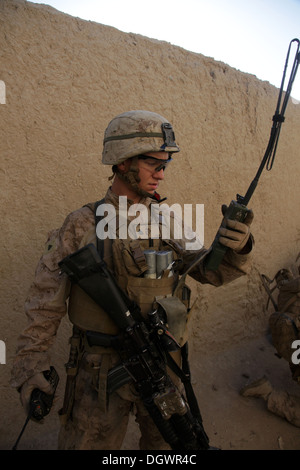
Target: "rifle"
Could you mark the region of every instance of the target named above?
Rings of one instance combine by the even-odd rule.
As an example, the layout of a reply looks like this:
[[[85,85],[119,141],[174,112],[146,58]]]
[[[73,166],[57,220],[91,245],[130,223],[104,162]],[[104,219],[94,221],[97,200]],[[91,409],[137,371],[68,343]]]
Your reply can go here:
[[[130,378],[141,397],[146,408],[163,437],[173,450],[209,450],[209,440],[203,428],[202,419],[195,397],[191,391],[189,377],[189,371],[183,371],[171,358],[168,351],[181,348],[172,336],[156,310],[149,313],[147,322],[143,319],[139,306],[129,298],[125,292],[121,289],[112,275],[93,244],[89,244],[60,261],[59,266],[70,278],[72,282],[76,283],[99,305],[105,310],[120,329],[124,340],[115,343],[122,362],[115,370],[116,374],[121,370],[121,376],[125,371],[124,383]],[[167,372],[167,365],[180,369],[181,378],[186,388],[186,396],[193,396],[189,404],[171,379]],[[87,339],[91,342],[98,332],[87,332]]]
[[[244,222],[249,211],[247,206],[255,190],[264,167],[266,166],[267,172],[271,170],[273,165],[281,128],[281,126],[285,119],[284,115],[290,95],[299,64],[300,58],[300,54],[299,50],[300,44],[300,40],[295,38],[290,42],[286,58],[283,75],[276,108],[273,118],[273,123],[268,144],[263,158],[258,170],[247,191],[245,196],[237,195],[237,201],[232,200],[224,215],[222,225],[226,223],[225,219],[234,220]],[[207,257],[205,264],[206,270],[216,270],[221,262],[228,248],[219,242],[219,234],[217,233],[211,247],[211,251]],[[287,88],[281,110],[280,109],[284,85],[292,42],[297,42],[298,44]]]
[[[49,414],[52,406],[55,393],[59,381],[59,377],[54,367],[52,365],[49,371],[44,371],[43,373],[45,377],[53,387],[53,391],[51,394],[47,394],[36,388],[32,391],[30,399],[29,407],[29,411],[22,429],[12,450],[16,450],[19,442],[30,419],[38,422],[42,420],[45,416]]]

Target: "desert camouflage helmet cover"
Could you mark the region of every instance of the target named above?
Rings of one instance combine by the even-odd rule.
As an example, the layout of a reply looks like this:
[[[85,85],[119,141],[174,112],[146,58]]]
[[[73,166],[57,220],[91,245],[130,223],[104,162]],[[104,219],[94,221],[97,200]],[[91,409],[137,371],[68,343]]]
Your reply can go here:
[[[112,165],[116,165],[132,157],[149,152],[163,151],[173,153],[180,150],[175,141],[174,133],[171,124],[163,116],[149,111],[139,110],[134,110],[123,113],[113,118],[108,125],[104,135],[102,159],[102,164]]]

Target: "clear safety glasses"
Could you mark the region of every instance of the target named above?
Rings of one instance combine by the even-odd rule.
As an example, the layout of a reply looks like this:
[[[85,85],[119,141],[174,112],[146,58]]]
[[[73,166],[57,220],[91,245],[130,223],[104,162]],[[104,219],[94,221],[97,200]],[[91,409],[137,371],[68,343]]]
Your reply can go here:
[[[137,156],[139,160],[143,160],[143,162],[147,168],[148,169],[153,173],[160,172],[163,168],[164,172],[168,165],[172,160],[171,156],[168,159],[164,160],[156,158],[151,156],[143,155],[139,155]]]

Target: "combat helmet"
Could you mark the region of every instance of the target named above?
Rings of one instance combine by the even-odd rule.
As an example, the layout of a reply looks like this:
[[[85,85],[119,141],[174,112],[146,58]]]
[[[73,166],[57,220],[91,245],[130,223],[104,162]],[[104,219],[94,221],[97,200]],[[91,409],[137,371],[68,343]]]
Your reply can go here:
[[[132,157],[149,152],[162,151],[170,153],[179,152],[179,148],[176,143],[174,133],[171,125],[167,119],[157,113],[141,110],[134,110],[120,114],[111,120],[107,127],[104,135],[102,159],[102,163],[108,165],[116,165]]]
[[[144,110],[132,110],[118,115],[110,121],[105,131],[103,144],[102,163],[106,165],[112,165],[114,175],[111,178],[116,174],[134,189],[139,195],[154,197],[140,189],[138,184],[140,183],[138,164],[138,156],[143,155],[149,152],[166,152],[169,159],[173,153],[181,151],[175,141],[175,137],[172,126],[166,118],[156,113]],[[133,158],[128,172],[120,174],[117,165],[130,158]]]

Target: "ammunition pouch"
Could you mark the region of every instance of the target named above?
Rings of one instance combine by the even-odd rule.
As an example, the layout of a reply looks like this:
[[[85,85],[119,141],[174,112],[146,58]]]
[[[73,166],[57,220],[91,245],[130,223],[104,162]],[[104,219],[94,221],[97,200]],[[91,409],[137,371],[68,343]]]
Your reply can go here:
[[[158,298],[155,300],[159,307],[159,310],[165,319],[165,321],[168,325],[169,330],[175,338],[180,345],[184,344],[186,340],[187,314],[187,310],[185,305],[180,301],[178,297],[174,296]]]
[[[140,277],[128,276],[125,288],[130,298],[134,300],[139,306],[144,317],[145,318],[150,311],[153,310],[153,304],[157,298],[171,296],[174,286],[174,277],[165,278],[161,279],[153,279]]]

